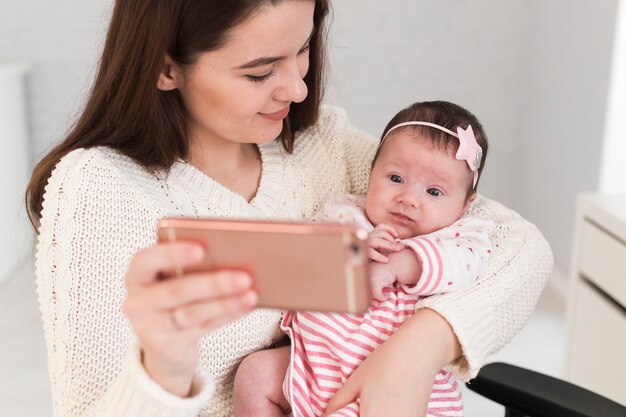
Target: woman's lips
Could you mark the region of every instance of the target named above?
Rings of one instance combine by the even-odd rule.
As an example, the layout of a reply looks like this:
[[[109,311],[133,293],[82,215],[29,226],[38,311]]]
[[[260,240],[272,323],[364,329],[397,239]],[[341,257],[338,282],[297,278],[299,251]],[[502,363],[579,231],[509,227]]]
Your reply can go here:
[[[290,107],[288,106],[283,109],[279,111],[272,113],[260,113],[262,116],[272,121],[278,121],[282,120],[288,115]]]

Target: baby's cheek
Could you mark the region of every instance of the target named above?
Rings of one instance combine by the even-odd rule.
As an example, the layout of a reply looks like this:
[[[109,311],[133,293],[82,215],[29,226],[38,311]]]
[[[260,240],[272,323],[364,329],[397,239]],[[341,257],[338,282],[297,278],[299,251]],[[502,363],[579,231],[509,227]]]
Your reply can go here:
[[[376,208],[372,208],[368,210],[366,205],[364,209],[365,214],[370,223],[375,227],[382,222],[380,211],[380,210]]]

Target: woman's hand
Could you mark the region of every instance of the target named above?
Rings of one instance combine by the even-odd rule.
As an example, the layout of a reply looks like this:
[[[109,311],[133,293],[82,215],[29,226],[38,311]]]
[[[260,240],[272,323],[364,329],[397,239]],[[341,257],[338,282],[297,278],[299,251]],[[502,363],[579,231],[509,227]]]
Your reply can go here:
[[[398,234],[392,226],[380,223],[369,233],[368,240],[368,256],[373,261],[384,263],[390,262],[387,254],[399,251],[403,249],[401,243],[397,240]]]
[[[238,271],[217,271],[164,277],[177,269],[193,266],[203,259],[204,249],[197,244],[178,242],[152,246],[138,252],[131,261],[126,277],[127,296],[122,309],[129,319],[141,346],[143,365],[150,376],[166,390],[181,397],[189,396],[193,377],[198,361],[198,341],[205,334],[250,312],[256,305],[257,297],[252,288],[252,280],[248,274]]]
[[[399,330],[365,359],[330,401],[324,414],[325,416],[360,398],[360,417],[392,416],[403,417],[421,417],[426,415],[427,406],[437,371],[461,355],[461,348],[451,328],[442,316],[430,309],[423,309],[418,311],[401,326]]]

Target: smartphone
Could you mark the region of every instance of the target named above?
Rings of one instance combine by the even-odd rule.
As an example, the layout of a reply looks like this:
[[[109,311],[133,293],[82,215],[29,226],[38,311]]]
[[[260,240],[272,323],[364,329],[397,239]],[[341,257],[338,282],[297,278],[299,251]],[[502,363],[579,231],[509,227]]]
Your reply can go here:
[[[363,313],[372,301],[367,272],[369,261],[367,254],[367,232],[355,225],[303,222],[280,222],[177,218],[165,218],[158,221],[157,232],[159,242],[190,241],[198,242],[204,246],[206,255],[201,264],[185,270],[178,269],[177,273],[223,269],[238,269],[250,272],[254,281],[254,286],[258,293],[260,306],[285,309],[334,312]]]

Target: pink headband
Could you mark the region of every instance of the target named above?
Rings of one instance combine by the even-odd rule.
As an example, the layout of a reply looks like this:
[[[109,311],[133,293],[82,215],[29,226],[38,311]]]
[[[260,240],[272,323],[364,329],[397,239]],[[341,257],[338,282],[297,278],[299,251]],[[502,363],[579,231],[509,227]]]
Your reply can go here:
[[[482,149],[477,142],[471,124],[465,130],[457,126],[457,134],[442,126],[433,123],[418,121],[410,121],[397,124],[389,129],[382,139],[378,148],[382,147],[385,140],[392,131],[402,127],[408,126],[419,125],[431,127],[442,131],[456,137],[459,141],[459,147],[455,156],[456,160],[465,160],[473,174],[473,188],[475,188],[478,178],[478,169],[480,165],[482,157]]]

